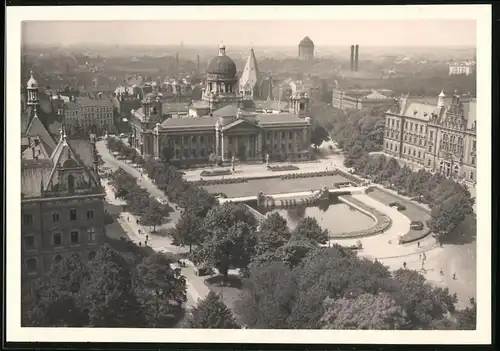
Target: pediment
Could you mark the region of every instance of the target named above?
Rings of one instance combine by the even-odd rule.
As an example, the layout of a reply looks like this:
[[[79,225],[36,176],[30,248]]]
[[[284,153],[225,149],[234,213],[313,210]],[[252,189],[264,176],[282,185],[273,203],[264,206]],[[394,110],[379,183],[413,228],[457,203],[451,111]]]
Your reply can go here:
[[[241,131],[245,131],[260,130],[261,128],[258,124],[252,121],[247,120],[243,117],[242,117],[226,125],[221,129],[224,131],[237,132]]]

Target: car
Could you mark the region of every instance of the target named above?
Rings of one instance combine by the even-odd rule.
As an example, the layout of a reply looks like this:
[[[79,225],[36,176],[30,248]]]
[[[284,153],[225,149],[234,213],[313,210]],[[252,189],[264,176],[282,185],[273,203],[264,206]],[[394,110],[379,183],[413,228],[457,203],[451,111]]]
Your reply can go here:
[[[194,269],[195,275],[200,276],[204,276],[211,275],[213,274],[213,270],[211,267],[207,267],[203,266],[199,267],[195,266]]]
[[[390,204],[389,202],[389,207],[396,208],[398,211],[402,211],[406,210],[406,207],[398,202],[391,202]]]
[[[422,230],[424,226],[422,222],[420,221],[412,221],[410,224],[410,228],[413,230]]]

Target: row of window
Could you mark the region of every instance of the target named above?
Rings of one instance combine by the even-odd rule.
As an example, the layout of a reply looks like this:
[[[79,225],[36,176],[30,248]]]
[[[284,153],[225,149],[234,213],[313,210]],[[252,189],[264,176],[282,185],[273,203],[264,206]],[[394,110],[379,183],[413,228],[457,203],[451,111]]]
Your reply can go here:
[[[34,220],[34,216],[32,214],[26,213],[28,214],[23,214],[23,225],[28,226],[34,225],[33,224]],[[78,218],[78,213],[76,209],[70,209],[68,213],[68,217],[70,221],[76,221]],[[52,215],[52,222],[54,223],[59,222],[61,217],[59,212],[54,212]],[[94,217],[94,210],[87,210],[86,215],[86,219],[91,221]]]
[[[279,139],[280,135],[282,140],[286,139],[287,135],[287,132],[286,132],[282,131],[284,132],[266,132],[266,138],[267,140],[276,139],[274,140]],[[300,138],[300,132],[294,132],[290,131],[289,133],[288,131],[288,139],[293,139],[295,133],[296,138]]]
[[[35,257],[29,257],[31,258],[26,259],[25,264],[27,273],[30,274],[36,273],[38,270],[38,259]],[[54,263],[59,263],[63,258],[61,254],[57,254],[54,258]],[[92,251],[88,253],[88,259],[89,261],[95,258],[96,252]]]
[[[87,112],[108,112],[112,111],[112,107],[79,107],[79,111],[82,112],[82,111]]]
[[[23,236],[24,246],[25,250],[33,250],[37,249],[36,239],[34,234],[28,234]],[[70,245],[79,245],[81,242],[80,232],[77,230],[72,230],[69,234],[69,241]],[[56,248],[63,246],[63,233],[54,233],[52,236],[52,245]],[[90,228],[86,230],[87,236],[87,242],[92,243],[96,242],[96,234],[94,228]]]

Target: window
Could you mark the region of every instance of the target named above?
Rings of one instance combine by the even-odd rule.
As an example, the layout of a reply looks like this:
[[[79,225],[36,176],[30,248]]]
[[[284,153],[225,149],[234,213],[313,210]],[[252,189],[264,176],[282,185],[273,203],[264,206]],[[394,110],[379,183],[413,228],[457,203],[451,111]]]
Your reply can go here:
[[[388,142],[386,142],[385,144],[386,150],[388,147]]]
[[[89,228],[87,232],[88,236],[88,242],[95,242],[96,237],[95,236],[95,229],[93,228]]]
[[[414,158],[416,155],[416,151],[417,150],[413,149],[413,154]]]
[[[476,141],[474,140],[472,144],[472,150],[475,151],[476,149]]]
[[[398,151],[398,146],[396,144],[394,150],[397,151]]]
[[[59,222],[59,213],[55,212],[57,213],[53,213],[53,222]]]
[[[26,250],[33,250],[35,247],[35,239],[34,235],[28,235],[24,236],[24,245]]]
[[[77,213],[76,209],[71,209],[69,212],[70,220],[72,221],[76,221],[77,219]]]
[[[93,219],[94,217],[94,211],[92,210],[88,210],[87,213],[87,220]]]
[[[24,214],[23,217],[23,224],[26,225],[32,225],[33,223],[33,215],[31,214]]]
[[[406,153],[406,147],[404,147],[403,152],[404,153]]]
[[[62,237],[61,233],[55,233],[57,234],[53,234],[53,245],[57,247],[63,246],[62,245]]]
[[[418,151],[418,157],[421,158],[421,151]]]
[[[470,176],[470,180],[474,180],[474,174],[471,170]]]
[[[68,188],[69,192],[74,192],[75,182],[74,176],[70,174],[67,179],[68,181]]]
[[[433,146],[429,145],[428,152],[432,152],[432,147]]]
[[[37,259],[35,258],[30,258],[26,260],[26,264],[27,272],[30,273],[36,273],[37,271]]]
[[[431,160],[429,159],[428,158],[427,166],[430,166],[431,164]]]
[[[79,235],[78,231],[72,231],[70,234],[70,243],[74,245],[74,244],[78,244],[79,242]]]
[[[472,157],[471,161],[472,165],[475,165],[476,163],[476,158],[474,157]]]

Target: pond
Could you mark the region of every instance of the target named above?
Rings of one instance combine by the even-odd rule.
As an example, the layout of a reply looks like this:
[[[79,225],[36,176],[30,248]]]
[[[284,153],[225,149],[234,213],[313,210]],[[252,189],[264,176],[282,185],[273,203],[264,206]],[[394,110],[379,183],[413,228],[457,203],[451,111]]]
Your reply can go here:
[[[346,204],[342,202],[327,202],[314,206],[296,206],[286,209],[282,208],[260,211],[265,214],[270,213],[278,213],[287,220],[288,225],[291,229],[295,228],[300,220],[305,217],[315,217],[321,227],[328,230],[332,233],[341,233],[358,231],[369,228],[375,224],[374,220],[370,217]]]

